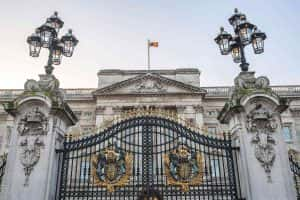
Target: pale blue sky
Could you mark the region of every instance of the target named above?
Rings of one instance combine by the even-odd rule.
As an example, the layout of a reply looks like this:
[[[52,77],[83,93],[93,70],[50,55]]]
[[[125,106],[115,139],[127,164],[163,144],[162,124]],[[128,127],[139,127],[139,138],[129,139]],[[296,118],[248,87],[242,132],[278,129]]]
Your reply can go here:
[[[80,1],[72,0],[27,0],[22,1],[12,0],[8,1],[0,0],[1,5],[0,20],[0,45],[0,88],[22,88],[25,81],[30,78],[38,79],[38,74],[43,73],[48,54],[47,50],[43,48],[39,58],[30,58],[26,38],[40,25],[56,10],[64,21],[65,25],[61,33],[65,33],[70,26],[80,41],[71,59],[63,57],[62,64],[56,67],[54,73],[59,79],[63,88],[85,87],[97,87],[97,71],[101,69],[113,68],[128,69],[146,69],[146,40],[149,38],[160,42],[159,48],[153,48],[151,54],[152,69],[168,69],[182,67],[197,67],[202,71],[201,78],[201,86],[232,85],[234,76],[240,71],[239,65],[234,64],[230,55],[221,57],[218,47],[213,40],[219,31],[219,26],[224,26],[226,30],[232,32],[232,28],[229,24],[227,19],[231,16],[235,7],[247,15],[248,19],[266,33],[268,38],[265,42],[265,53],[260,55],[254,55],[251,46],[246,47],[246,55],[251,68],[256,71],[258,75],[266,75],[270,78],[273,85],[284,84],[299,84],[300,66],[300,47],[300,0],[250,0],[246,1],[230,0],[134,0],[85,0]]]

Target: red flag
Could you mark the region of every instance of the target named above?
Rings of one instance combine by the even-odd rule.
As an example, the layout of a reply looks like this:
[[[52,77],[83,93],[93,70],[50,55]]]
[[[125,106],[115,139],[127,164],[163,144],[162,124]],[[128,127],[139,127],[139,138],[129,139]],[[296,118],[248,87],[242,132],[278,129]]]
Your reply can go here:
[[[158,47],[159,46],[159,42],[155,41],[151,42],[149,42],[149,46],[152,47]]]

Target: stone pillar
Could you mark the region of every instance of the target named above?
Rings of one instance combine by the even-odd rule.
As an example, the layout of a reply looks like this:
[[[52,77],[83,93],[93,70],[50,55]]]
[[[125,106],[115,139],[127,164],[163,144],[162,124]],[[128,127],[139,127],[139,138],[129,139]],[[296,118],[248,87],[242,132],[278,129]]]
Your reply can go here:
[[[97,106],[96,109],[96,127],[97,127],[101,126],[104,120],[104,113],[105,107],[103,106]]]
[[[199,105],[195,106],[194,105],[195,115],[195,121],[197,126],[202,127],[203,127],[204,123],[203,115],[204,111],[203,107]]]
[[[238,138],[240,145],[240,166],[242,190],[243,196],[248,200],[296,200],[296,195],[293,180],[289,164],[287,148],[286,144],[281,133],[282,126],[280,113],[284,111],[287,107],[287,102],[272,91],[269,85],[269,80],[265,77],[261,77],[255,78],[254,72],[241,72],[235,80],[235,86],[231,98],[225,105],[218,118],[223,123],[229,124],[231,134],[235,134]]]
[[[119,106],[97,106],[96,111],[96,127],[107,126],[105,125],[111,124],[114,117],[120,114],[121,112],[121,107]]]
[[[0,199],[9,200],[53,200],[55,196],[56,180],[58,169],[58,155],[55,150],[61,148],[67,128],[77,122],[76,117],[64,100],[62,91],[58,88],[59,84],[57,79],[52,75],[40,75],[40,81],[28,80],[25,85],[25,89],[24,93],[12,102],[5,104],[6,111],[14,117],[14,124],[12,130],[11,141],[8,152],[6,171],[3,184],[6,186]]]

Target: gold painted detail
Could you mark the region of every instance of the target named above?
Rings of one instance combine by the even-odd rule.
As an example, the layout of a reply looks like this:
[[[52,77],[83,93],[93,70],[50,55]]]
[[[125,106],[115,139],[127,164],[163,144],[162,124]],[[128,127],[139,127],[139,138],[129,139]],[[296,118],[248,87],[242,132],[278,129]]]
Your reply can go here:
[[[188,192],[190,186],[199,185],[203,183],[203,173],[204,175],[203,157],[200,152],[194,152],[189,149],[186,145],[180,144],[178,148],[168,154],[164,155],[164,160],[165,172],[167,179],[167,185],[180,186],[183,192]]]
[[[194,131],[200,134],[207,135],[209,135],[208,129],[205,125],[201,126],[198,125],[198,124],[178,115],[178,113],[173,111],[157,108],[137,108],[131,110],[123,111],[119,114],[107,119],[103,122],[101,126],[97,127],[94,128],[89,135],[85,135],[74,133],[70,133],[65,136],[67,140],[77,140],[82,139],[86,137],[100,133],[116,124],[117,124],[125,120],[146,116],[158,117],[170,120],[182,125],[192,131]],[[220,139],[224,137],[223,134],[225,133],[219,133],[214,137],[220,138]]]
[[[114,145],[110,145],[102,151],[98,154],[97,154],[92,157],[91,170],[92,178],[90,181],[96,186],[102,187],[106,187],[109,192],[114,192],[116,187],[121,187],[127,185],[132,174],[132,161],[133,159],[132,154],[123,152],[119,148]]]
[[[198,126],[198,124],[194,123],[189,120],[179,116],[176,112],[168,110],[157,108],[153,108],[149,107],[151,108],[138,108],[121,112],[119,115],[116,115],[110,119],[108,119],[100,126],[96,128],[95,134],[100,132],[109,127],[122,121],[134,118],[139,117],[147,116],[158,117],[171,120],[184,126],[193,131],[195,131],[199,133],[203,133],[207,136],[207,130],[202,127]]]

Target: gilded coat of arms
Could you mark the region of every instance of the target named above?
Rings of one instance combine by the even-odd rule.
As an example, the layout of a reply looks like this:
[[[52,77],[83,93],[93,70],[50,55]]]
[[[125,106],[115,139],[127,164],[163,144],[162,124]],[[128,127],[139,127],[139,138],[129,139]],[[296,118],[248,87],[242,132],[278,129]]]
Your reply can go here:
[[[115,189],[115,187],[125,186],[127,184],[132,173],[132,156],[130,153],[126,153],[122,151],[115,145],[110,144],[110,145],[98,154],[93,156],[92,161],[91,170],[92,176],[94,180],[94,185],[101,187],[106,187],[109,192],[113,192]]]
[[[184,144],[180,144],[175,150],[164,156],[164,162],[167,179],[167,184],[170,185],[180,186],[183,192],[189,191],[189,186],[202,184],[203,178],[203,173],[204,175],[202,156],[200,152],[196,152],[192,151]]]

